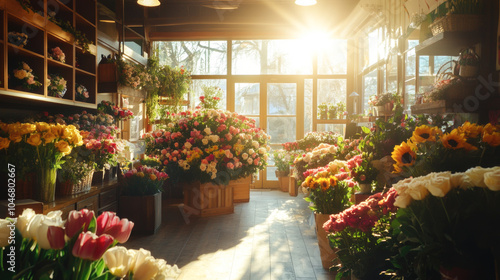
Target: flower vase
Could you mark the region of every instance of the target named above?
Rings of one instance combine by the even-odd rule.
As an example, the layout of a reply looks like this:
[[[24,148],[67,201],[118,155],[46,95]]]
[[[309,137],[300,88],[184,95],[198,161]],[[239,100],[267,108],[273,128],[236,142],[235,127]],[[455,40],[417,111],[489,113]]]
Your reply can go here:
[[[55,193],[57,174],[57,168],[42,168],[40,167],[37,171],[38,187],[35,192],[35,198],[40,201],[44,203],[49,203],[55,201]]]

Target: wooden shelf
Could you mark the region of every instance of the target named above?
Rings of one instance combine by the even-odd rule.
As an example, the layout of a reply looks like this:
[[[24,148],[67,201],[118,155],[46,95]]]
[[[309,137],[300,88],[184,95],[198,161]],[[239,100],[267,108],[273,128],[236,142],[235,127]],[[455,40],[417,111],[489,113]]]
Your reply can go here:
[[[416,55],[431,55],[458,56],[460,51],[467,47],[471,47],[475,44],[480,43],[480,32],[443,32],[432,37],[426,40],[419,45],[415,47]]]

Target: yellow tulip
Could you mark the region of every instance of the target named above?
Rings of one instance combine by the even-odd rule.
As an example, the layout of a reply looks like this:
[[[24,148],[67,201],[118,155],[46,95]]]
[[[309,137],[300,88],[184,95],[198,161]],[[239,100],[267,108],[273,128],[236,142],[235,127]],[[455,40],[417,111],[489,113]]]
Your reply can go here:
[[[65,155],[69,154],[71,152],[72,148],[65,140],[59,140],[59,141],[55,143],[55,147],[62,153]]]
[[[42,143],[41,136],[39,133],[34,133],[36,134],[33,134],[28,138],[26,142],[31,145],[34,146],[38,146]]]
[[[8,138],[4,138],[0,137],[0,150],[5,149],[7,149],[8,148],[10,144],[10,140]]]
[[[36,123],[36,129],[38,132],[42,132],[46,131],[50,129],[50,125],[47,123],[43,122],[40,122]]]
[[[55,135],[50,131],[48,131],[43,134],[43,138],[45,141],[45,143],[50,143],[56,139],[56,135]]]

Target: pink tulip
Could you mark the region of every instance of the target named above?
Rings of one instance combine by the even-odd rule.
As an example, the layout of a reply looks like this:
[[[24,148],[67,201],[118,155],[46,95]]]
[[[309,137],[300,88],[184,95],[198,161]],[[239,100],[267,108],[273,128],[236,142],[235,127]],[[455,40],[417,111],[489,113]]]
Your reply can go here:
[[[88,229],[89,225],[92,220],[94,216],[94,211],[90,211],[87,209],[83,209],[79,211],[73,210],[69,212],[65,227],[66,234],[70,239],[81,230],[85,233]]]
[[[97,219],[97,226],[96,233],[97,235],[108,234],[115,238],[118,242],[123,243],[127,241],[131,233],[134,223],[125,219],[121,219],[113,212],[106,211],[100,215]]]
[[[47,232],[47,238],[50,244],[50,247],[53,249],[59,250],[64,248],[65,244],[64,233],[64,229],[61,227],[53,226],[49,226]]]
[[[103,234],[105,235],[98,236],[90,232],[80,233],[77,239],[72,250],[72,254],[76,257],[83,259],[88,260],[94,261],[100,259],[105,252],[108,248],[113,242],[113,237],[109,235]]]

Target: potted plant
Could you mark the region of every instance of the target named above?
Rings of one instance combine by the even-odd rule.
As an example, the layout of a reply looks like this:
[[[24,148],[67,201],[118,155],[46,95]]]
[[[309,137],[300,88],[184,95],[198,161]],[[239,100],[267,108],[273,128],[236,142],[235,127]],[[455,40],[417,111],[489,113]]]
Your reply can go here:
[[[219,109],[219,104],[221,100],[222,95],[222,91],[223,90],[218,87],[212,86],[203,86],[203,95],[199,97],[200,102],[196,107],[196,109]]]
[[[338,118],[341,119],[345,119],[346,115],[347,115],[346,106],[345,102],[341,101],[340,101],[336,103]]]
[[[290,172],[290,164],[289,166],[290,158],[289,153],[282,149],[278,150],[273,151],[273,156],[275,164],[277,168],[275,172],[279,182],[280,190],[284,192],[288,192],[289,190],[289,185],[288,176]]]
[[[62,196],[75,194],[87,191],[91,189],[93,173],[94,173],[95,163],[91,162],[86,162],[85,160],[78,156],[77,148],[72,150],[71,154],[65,157],[65,162],[61,166],[61,170],[57,173],[58,180],[56,188],[57,194]]]
[[[480,58],[479,57],[475,52],[473,49],[469,48],[460,53],[458,61],[459,67],[459,74],[461,77],[468,78],[477,76],[479,69]]]
[[[481,27],[483,22],[484,4],[485,1],[481,0],[451,0],[438,7],[435,19],[429,26],[434,36],[441,33],[451,31],[471,32],[479,30]]]
[[[146,166],[139,166],[136,168],[131,169],[124,173],[124,180],[122,186],[122,193],[119,200],[119,212],[121,216],[126,217],[135,222],[135,227],[137,232],[155,233],[161,225],[162,199],[162,186],[164,182],[168,177],[166,173],[158,171],[157,169]]]
[[[324,120],[326,120],[328,117],[328,104],[326,103],[320,103],[322,104],[318,105],[318,115],[319,119]]]
[[[338,109],[337,104],[328,103],[328,119],[337,119],[338,117],[339,110]]]

